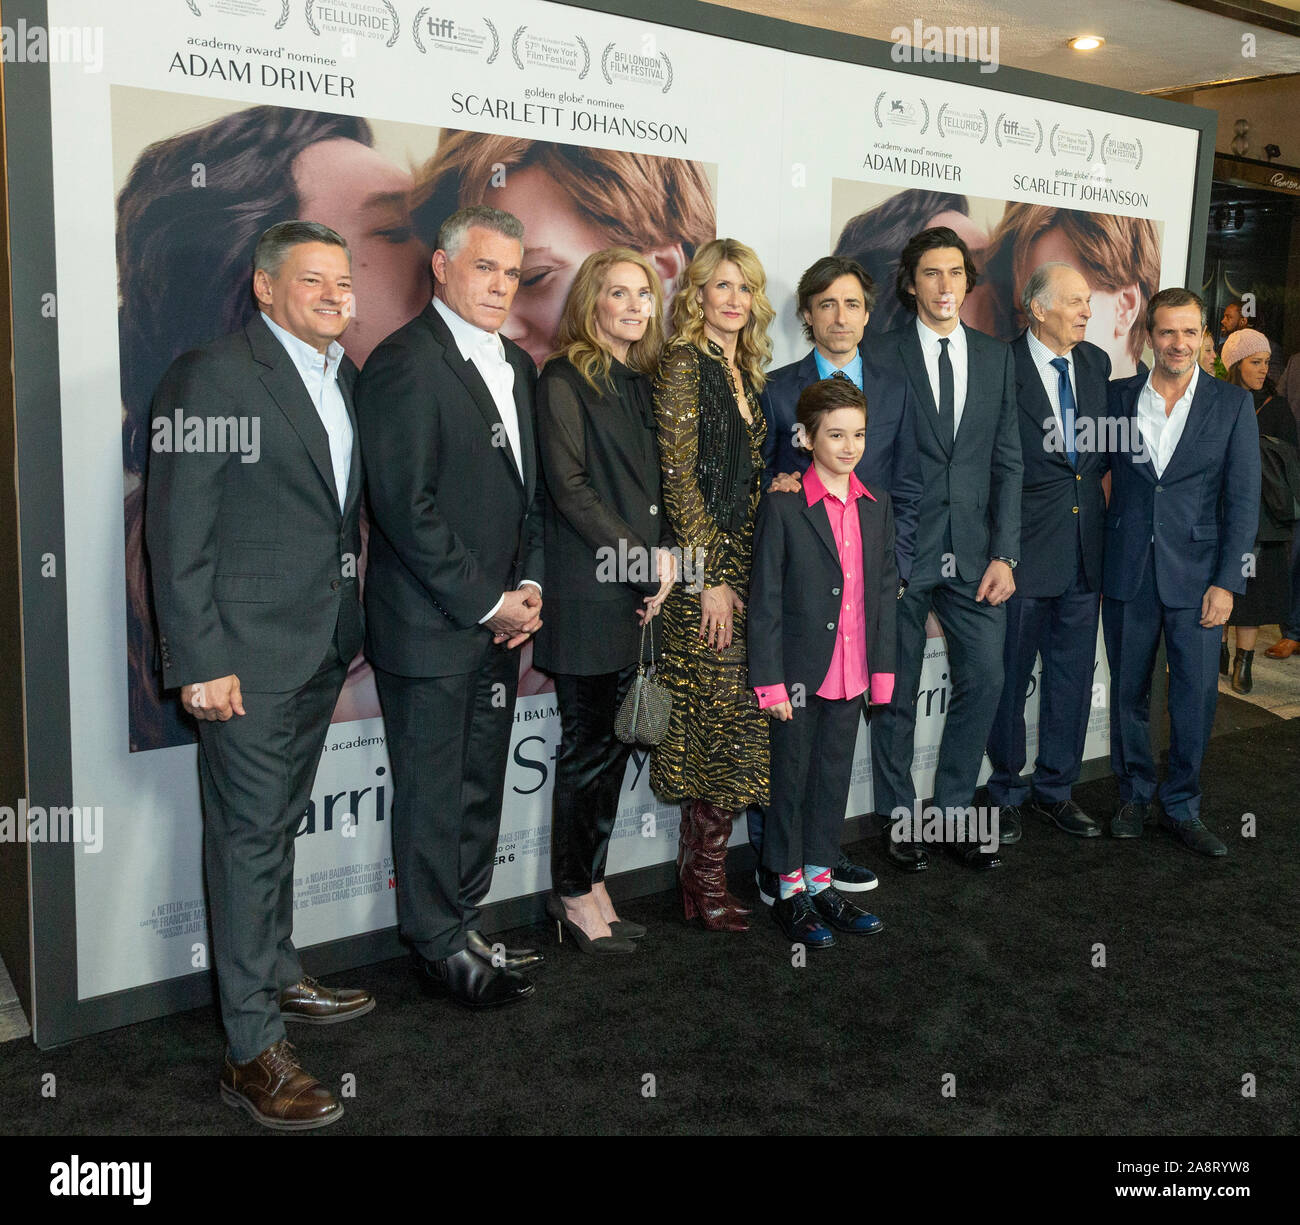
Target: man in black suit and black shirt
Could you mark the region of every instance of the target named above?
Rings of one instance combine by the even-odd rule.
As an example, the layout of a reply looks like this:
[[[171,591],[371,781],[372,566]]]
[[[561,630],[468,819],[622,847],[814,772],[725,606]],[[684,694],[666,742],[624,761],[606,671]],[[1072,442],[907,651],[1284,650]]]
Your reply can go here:
[[[917,439],[923,489],[910,581],[899,600],[897,674],[893,701],[872,720],[874,807],[888,819],[902,808],[909,816],[885,827],[886,855],[899,868],[914,872],[928,867],[928,857],[911,835],[916,797],[912,773],[917,693],[924,649],[926,618],[932,608],[946,635],[951,692],[935,771],[934,804],[945,811],[971,807],[994,710],[988,694],[1001,691],[1005,602],[1014,590],[1020,538],[1021,454],[1017,424],[1014,362],[1008,346],[960,323],[959,310],[977,275],[962,238],[948,227],[932,227],[912,237],[901,252],[896,287],[898,299],[916,318],[881,337],[881,351],[904,370],[916,400]],[[1000,858],[972,841],[949,844],[951,852],[970,868],[998,867]],[[1014,831],[1003,830],[1002,841],[1013,841]]]
[[[361,457],[355,440],[352,393],[356,370],[338,342],[351,315],[351,267],[346,241],[318,223],[289,221],[268,228],[255,247],[253,288],[260,310],[242,330],[182,356],[166,372],[153,404],[153,444],[148,473],[146,524],[165,688],[180,688],[183,705],[198,721],[205,866],[214,959],[228,1049],[220,1085],[221,1097],[270,1128],[300,1130],[335,1123],[344,1110],[332,1093],[301,1069],[285,1037],[284,1021],[326,1024],[358,1017],[375,1006],[364,990],[329,990],[306,976],[292,942],[294,842],[349,662],[363,641],[356,575],[360,544]]]
[[[1097,837],[1102,830],[1070,797],[1079,774],[1090,709],[1100,599],[1105,501],[1101,483],[1106,461],[1101,447],[1111,365],[1107,353],[1083,339],[1091,313],[1088,281],[1069,264],[1053,262],[1035,269],[1024,287],[1022,305],[1030,327],[1011,344],[1016,363],[1019,430],[1024,470],[1021,506],[1021,556],[1014,594],[1008,602],[1004,657],[1005,682],[987,749],[994,770],[988,782],[989,799],[1000,808],[1000,823],[1018,822],[1024,804],[1063,830],[1081,837]],[[1020,776],[1026,761],[1024,707],[1035,658],[1041,655],[1038,756],[1031,781]]]
[[[368,656],[374,665],[394,775],[393,839],[399,922],[425,989],[476,1009],[511,1003],[533,994],[533,985],[519,970],[542,960],[530,950],[494,951],[478,928],[480,904],[491,887],[520,664],[516,648],[541,626],[542,522],[534,416],[535,367],[526,352],[500,335],[519,283],[524,230],[516,217],[484,205],[457,211],[441,225],[432,262],[437,294],[427,309],[373,350],[357,386],[360,443],[371,481],[369,557],[365,588]]]

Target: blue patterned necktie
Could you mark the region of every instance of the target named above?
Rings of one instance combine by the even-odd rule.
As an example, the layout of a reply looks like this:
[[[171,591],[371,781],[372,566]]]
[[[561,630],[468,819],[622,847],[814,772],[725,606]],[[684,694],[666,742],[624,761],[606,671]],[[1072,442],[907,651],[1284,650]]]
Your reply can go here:
[[[1063,356],[1051,359],[1050,364],[1059,372],[1059,399],[1065,443],[1065,453],[1072,467],[1077,467],[1077,454],[1075,446],[1076,403],[1069,375],[1069,364]]]

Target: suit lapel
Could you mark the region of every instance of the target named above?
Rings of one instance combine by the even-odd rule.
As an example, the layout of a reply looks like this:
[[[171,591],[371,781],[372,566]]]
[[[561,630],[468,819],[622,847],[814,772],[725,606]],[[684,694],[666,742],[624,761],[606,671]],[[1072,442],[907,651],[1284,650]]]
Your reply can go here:
[[[840,554],[830,524],[828,513],[822,504],[823,499],[819,499],[811,505],[805,504],[802,508],[802,512],[834,559],[836,566],[840,568]]]
[[[899,342],[899,351],[904,369],[916,395],[920,406],[918,414],[945,454],[951,457],[953,440],[944,438],[939,428],[938,410],[929,381],[927,365],[915,325],[909,322],[903,326]],[[970,385],[968,370],[968,390]]]
[[[360,495],[362,484],[363,464],[360,447],[360,436],[354,406],[354,392],[357,373],[355,365],[345,359],[339,373],[339,384],[352,430],[352,446],[348,488],[345,500],[344,513],[345,517],[351,512]]]
[[[507,355],[514,370],[514,379],[512,392],[516,410],[521,453],[519,457],[523,475],[523,484],[526,496],[526,504],[531,505],[536,477],[535,457],[536,451],[533,411],[526,373],[521,367],[522,361],[531,362],[531,358],[522,353],[512,354],[508,351]]]
[[[473,361],[463,358],[452,332],[431,302],[422,315],[442,348],[442,360],[466,391],[486,425],[493,440],[504,437],[504,426],[491,394]],[[493,446],[507,467],[513,480],[522,485],[519,468],[510,454],[507,446]],[[520,375],[517,367],[515,373],[516,393]]]
[[[1036,431],[1044,431],[1046,423],[1050,422],[1050,433],[1044,433],[1044,442],[1050,441],[1050,456],[1052,461],[1074,472],[1065,453],[1064,440],[1027,339],[1026,331],[1013,344],[1016,369],[1018,407],[1032,423]],[[1082,388],[1082,366],[1077,360],[1074,365],[1077,385]],[[1076,402],[1076,423],[1083,413]],[[1076,395],[1077,402],[1082,395]]]
[[[1119,400],[1123,413],[1122,421],[1128,434],[1128,443],[1125,452],[1133,467],[1148,480],[1155,484],[1156,477],[1149,449],[1138,425],[1138,402],[1146,380],[1140,376],[1135,376],[1130,386],[1122,388],[1119,394]],[[1140,453],[1145,453],[1146,459],[1139,458]]]
[[[1197,385],[1179,441],[1166,466],[1162,479],[1173,479],[1181,469],[1191,465],[1207,418],[1211,410],[1214,389],[1210,379],[1201,372],[1197,379]]]
[[[317,471],[329,490],[333,506],[338,507],[338,496],[330,453],[328,434],[308,393],[297,368],[285,348],[262,321],[260,313],[244,328],[254,357],[264,368],[261,381],[302,442]]]

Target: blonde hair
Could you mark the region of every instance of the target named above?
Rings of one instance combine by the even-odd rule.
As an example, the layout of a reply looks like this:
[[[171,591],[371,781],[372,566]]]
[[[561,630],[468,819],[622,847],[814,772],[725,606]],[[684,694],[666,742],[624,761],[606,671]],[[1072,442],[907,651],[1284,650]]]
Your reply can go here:
[[[662,285],[654,268],[643,256],[630,248],[615,246],[592,254],[583,261],[567,295],[556,338],[557,354],[566,357],[593,389],[599,392],[602,384],[608,389],[613,358],[609,348],[599,339],[596,322],[598,306],[609,271],[621,263],[633,264],[644,273],[653,297],[653,312],[642,338],[630,344],[625,365],[649,376],[655,372],[664,342]]]
[[[426,241],[432,241],[442,221],[461,207],[488,202],[487,192],[502,184],[501,173],[536,165],[543,169],[572,201],[577,210],[604,235],[609,244],[644,251],[680,243],[688,260],[702,244],[713,238],[716,227],[714,204],[708,180],[699,162],[467,131],[448,129],[443,132],[436,152],[417,173],[411,213],[416,227]]]
[[[685,272],[673,306],[674,341],[683,341],[704,349],[706,339],[704,313],[698,296],[721,262],[728,261],[736,265],[751,291],[751,313],[737,341],[736,362],[758,393],[767,381],[763,368],[771,362],[773,345],[766,331],[776,315],[765,293],[766,276],[758,257],[751,248],[735,239],[719,237],[701,247]]]

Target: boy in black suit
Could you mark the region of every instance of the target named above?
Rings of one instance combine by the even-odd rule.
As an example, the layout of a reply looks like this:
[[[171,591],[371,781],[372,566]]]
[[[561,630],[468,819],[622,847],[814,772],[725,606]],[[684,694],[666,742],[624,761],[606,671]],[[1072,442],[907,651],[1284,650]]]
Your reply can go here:
[[[892,507],[887,493],[872,494],[853,473],[865,445],[867,402],[850,381],[827,379],[803,390],[796,411],[805,446],[814,457],[799,492],[768,494],[758,509],[751,591],[749,675],[761,705],[776,717],[771,730],[772,801],[764,838],[763,867],[780,875],[773,917],[789,938],[817,949],[835,944],[832,929],[869,935],[882,929],[880,920],[856,907],[830,883],[848,798],[859,713],[864,695],[873,703],[889,702],[893,688],[897,578]]]

